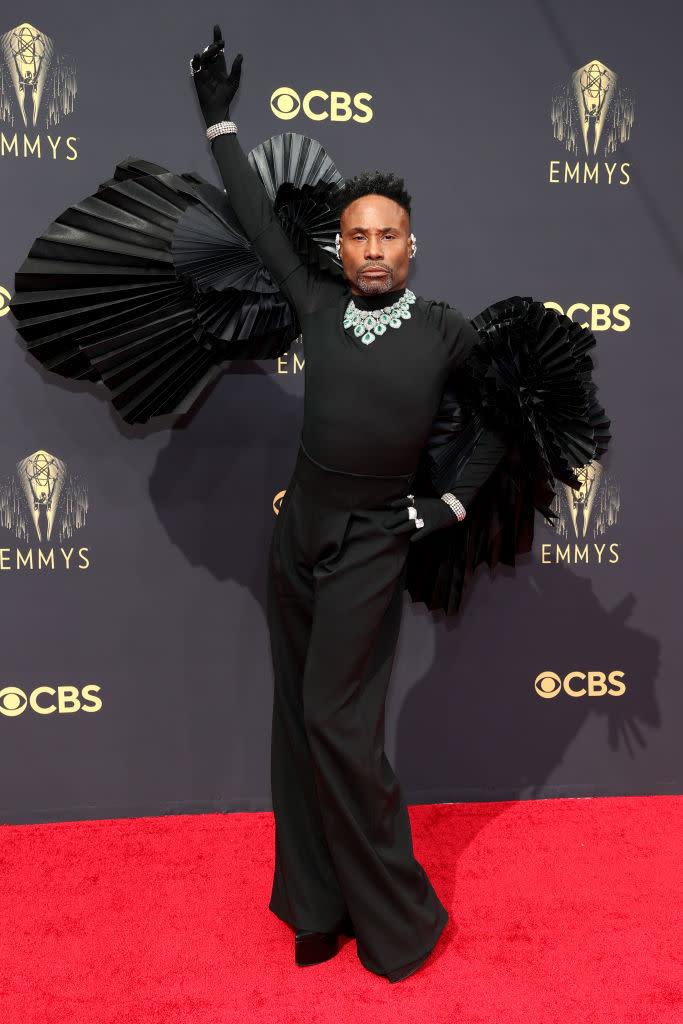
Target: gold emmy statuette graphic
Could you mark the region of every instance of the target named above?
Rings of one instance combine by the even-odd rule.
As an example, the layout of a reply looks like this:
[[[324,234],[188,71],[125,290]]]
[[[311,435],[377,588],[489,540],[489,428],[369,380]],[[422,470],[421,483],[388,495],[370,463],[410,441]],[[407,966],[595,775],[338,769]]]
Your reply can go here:
[[[620,507],[620,493],[617,484],[598,462],[590,462],[586,466],[574,468],[581,485],[578,490],[562,483],[552,507],[559,517],[554,529],[562,536],[579,540],[588,537],[597,537],[602,535],[616,523]]]
[[[555,138],[562,142],[570,152],[578,154],[581,141],[586,157],[597,157],[601,143],[603,154],[608,155],[629,139],[634,117],[634,104],[629,90],[619,85],[619,76],[598,59],[594,59],[575,71],[567,82],[558,88],[553,94],[551,115]]]
[[[66,466],[62,461],[44,451],[39,451],[17,463],[17,471],[24,490],[39,541],[45,545],[51,538],[53,525],[66,473]]]
[[[575,490],[567,485],[563,485],[568,501],[570,515],[575,535],[580,538],[585,536],[598,487],[599,480],[603,471],[599,463],[593,462],[581,468],[577,475],[580,481],[581,485],[579,490]]]
[[[85,524],[88,510],[88,488],[81,479],[69,471],[66,463],[46,450],[39,450],[16,463],[16,472],[0,481],[0,525],[11,530],[20,541],[30,544],[32,537],[42,548],[49,544],[59,545]]]
[[[23,23],[0,35],[0,51],[3,61],[0,71],[0,120],[14,125],[12,94],[25,129],[31,130],[37,127],[40,108],[44,97],[46,101],[44,116],[46,126],[56,125],[62,117],[72,112],[76,90],[75,66],[72,59],[55,54],[54,44],[51,38],[29,23]]]

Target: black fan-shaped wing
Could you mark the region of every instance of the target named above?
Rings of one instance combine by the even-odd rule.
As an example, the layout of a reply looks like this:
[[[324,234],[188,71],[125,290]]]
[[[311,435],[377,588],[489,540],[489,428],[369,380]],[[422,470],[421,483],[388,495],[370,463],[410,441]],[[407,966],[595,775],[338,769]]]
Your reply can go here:
[[[602,456],[608,447],[610,423],[598,401],[589,351],[596,343],[590,331],[533,300],[516,296],[491,305],[471,321],[480,337],[455,381],[447,386],[431,435],[424,449],[416,487],[438,495],[448,490],[457,494],[457,479],[490,430],[505,438],[507,449],[499,464],[476,494],[461,525],[427,536],[409,550],[406,585],[414,600],[455,614],[478,563],[515,565],[515,556],[531,550],[536,509],[552,522],[555,479],[579,488],[576,469]]]
[[[28,257],[17,273],[11,307],[28,350],[47,368],[66,377],[102,382],[110,392],[113,404],[127,422],[143,422],[156,415],[185,412],[218,371],[221,361],[232,358],[272,358],[285,351],[300,331],[295,314],[244,235],[225,193],[193,173],[178,175],[150,161],[131,157],[118,163],[113,178],[103,183],[97,192],[64,211],[33,244]],[[335,265],[333,237],[338,218],[335,201],[343,181],[327,154],[313,139],[291,133],[268,140],[249,154],[282,222],[302,258],[327,268]]]

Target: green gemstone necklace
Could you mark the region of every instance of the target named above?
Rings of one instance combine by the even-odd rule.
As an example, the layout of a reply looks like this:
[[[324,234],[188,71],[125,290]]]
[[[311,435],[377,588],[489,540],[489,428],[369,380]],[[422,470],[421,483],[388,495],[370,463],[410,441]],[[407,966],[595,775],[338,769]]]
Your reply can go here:
[[[416,296],[410,289],[406,289],[404,295],[389,306],[376,310],[363,310],[358,308],[352,298],[348,303],[344,316],[343,325],[345,329],[353,328],[354,333],[364,344],[368,345],[374,342],[375,338],[385,333],[387,327],[399,328],[403,320],[411,319],[410,307],[416,300]]]

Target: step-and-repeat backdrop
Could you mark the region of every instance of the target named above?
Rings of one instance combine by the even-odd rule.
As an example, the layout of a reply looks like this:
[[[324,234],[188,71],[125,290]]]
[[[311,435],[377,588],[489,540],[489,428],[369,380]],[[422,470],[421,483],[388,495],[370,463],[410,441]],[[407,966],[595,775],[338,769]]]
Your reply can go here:
[[[412,226],[420,243],[409,284],[418,294],[448,301],[470,315],[507,294],[532,295],[591,327],[597,338],[595,377],[613,426],[613,446],[604,464],[584,466],[580,493],[559,486],[556,529],[538,521],[534,548],[515,568],[481,569],[460,615],[450,618],[405,600],[403,626],[387,710],[387,751],[410,802],[672,792],[680,788],[680,391],[683,368],[678,299],[680,198],[680,7],[632,1],[451,5],[439,0],[373,5],[352,0],[330,14],[313,2],[287,6],[271,0],[93,5],[82,0],[64,5],[38,1],[11,6],[0,26],[0,174],[3,208],[0,262],[2,398],[0,405],[0,821],[19,822],[270,808],[269,754],[272,677],[264,607],[268,542],[295,457],[301,424],[304,362],[299,342],[280,360],[231,363],[181,427],[162,421],[134,429],[123,424],[95,387],[56,378],[25,353],[7,308],[17,270],[35,237],[65,208],[95,191],[129,153],[219,183],[188,72],[190,55],[211,41],[213,22],[221,22],[229,53],[244,52],[242,87],[232,110],[245,148],[291,129],[320,139],[345,176],[377,168],[402,173],[413,196]]]

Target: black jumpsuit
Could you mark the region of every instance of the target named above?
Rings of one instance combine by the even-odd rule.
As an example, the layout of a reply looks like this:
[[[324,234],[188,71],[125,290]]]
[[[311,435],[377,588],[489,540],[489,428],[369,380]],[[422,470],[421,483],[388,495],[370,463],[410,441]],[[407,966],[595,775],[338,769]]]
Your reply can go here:
[[[432,426],[447,377],[478,339],[469,321],[455,309],[419,298],[411,307],[411,317],[367,345],[343,328],[343,315],[351,294],[347,283],[313,270],[299,258],[281,228],[234,135],[215,139],[213,150],[232,205],[248,237],[299,316],[305,353],[305,390],[303,432],[296,465],[280,509],[270,550],[267,611],[275,680],[271,748],[271,787],[276,826],[276,858],[270,910],[297,930],[356,932],[358,957],[368,970],[390,978],[429,955],[449,917],[414,854],[408,810],[384,749],[385,701],[401,619],[405,564],[410,533],[396,534],[384,526],[387,501],[410,492],[419,456]],[[493,444],[459,486],[457,495],[466,506],[500,458],[501,449]],[[403,291],[353,299],[359,308],[381,308],[402,295]]]

